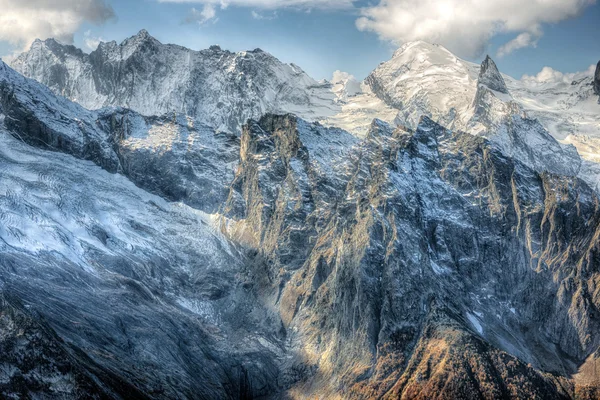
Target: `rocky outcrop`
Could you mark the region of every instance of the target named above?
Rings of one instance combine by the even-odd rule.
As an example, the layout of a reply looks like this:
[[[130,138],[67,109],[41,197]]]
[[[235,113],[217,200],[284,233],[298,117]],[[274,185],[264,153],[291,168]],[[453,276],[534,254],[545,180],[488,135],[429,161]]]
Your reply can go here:
[[[596,68],[593,84],[594,90],[596,94],[600,95],[600,62],[599,62]]]
[[[0,385],[0,394],[5,398],[52,397],[75,398],[101,398],[109,394],[92,378],[76,359],[69,354],[68,347],[45,322],[37,316],[31,314],[18,300],[3,292],[0,296],[0,345],[2,364],[2,381]],[[135,393],[127,393],[127,387],[122,387],[122,395]],[[108,378],[103,384],[109,385]]]
[[[506,84],[495,63],[488,55],[484,60],[481,65],[478,81],[478,85],[483,85],[487,87],[492,90],[502,93],[508,94],[508,90]]]

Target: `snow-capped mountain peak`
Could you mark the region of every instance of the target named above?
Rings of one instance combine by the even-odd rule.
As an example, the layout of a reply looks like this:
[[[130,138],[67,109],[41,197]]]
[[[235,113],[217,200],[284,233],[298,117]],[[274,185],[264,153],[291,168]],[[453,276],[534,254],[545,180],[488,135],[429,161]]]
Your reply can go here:
[[[401,48],[396,51],[390,60],[379,65],[365,80],[375,94],[389,105],[399,110],[398,118],[396,122],[413,128],[417,126],[422,115],[428,116],[446,126],[452,126],[456,115],[466,114],[476,94],[476,84],[479,72],[479,66],[460,59],[442,46],[430,44],[422,41],[405,43]]]

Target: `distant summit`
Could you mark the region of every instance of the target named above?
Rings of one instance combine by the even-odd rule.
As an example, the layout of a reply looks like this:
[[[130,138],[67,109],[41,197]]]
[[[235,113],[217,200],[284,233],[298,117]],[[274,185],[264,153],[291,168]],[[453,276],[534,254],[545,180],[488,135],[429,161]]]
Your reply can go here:
[[[234,53],[214,45],[205,50],[195,51],[177,45],[161,43],[144,30],[118,44],[114,42],[103,43],[93,52],[86,54],[73,46],[63,45],[51,39],[35,42],[30,51],[23,53],[13,61],[12,66],[15,70],[46,85],[55,93],[77,102],[89,110],[112,106],[126,107],[147,116],[178,112],[194,118],[198,121],[224,131],[237,132],[249,118],[258,118],[268,112],[293,112],[310,120],[335,114],[339,107],[334,102],[335,96],[328,87],[311,78],[300,68],[292,64],[286,64],[261,49]]]

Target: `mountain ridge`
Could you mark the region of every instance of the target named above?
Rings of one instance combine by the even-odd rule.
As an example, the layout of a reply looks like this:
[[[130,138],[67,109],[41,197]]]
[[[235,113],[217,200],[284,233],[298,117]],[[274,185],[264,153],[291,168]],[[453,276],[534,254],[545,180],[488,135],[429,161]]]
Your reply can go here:
[[[88,55],[82,52],[64,52],[55,46],[56,42],[52,39],[34,42],[31,51],[18,57],[11,63],[12,67],[22,74],[36,79],[52,89],[56,93],[78,102],[89,109],[97,109],[108,106],[122,106],[133,109],[146,116],[159,115],[174,111],[191,116],[218,129],[234,132],[250,117],[257,118],[265,112],[287,110],[303,114],[308,118],[332,114],[336,108],[333,102],[334,96],[327,87],[309,77],[299,67],[282,63],[274,57],[262,50],[233,53],[213,46],[208,50],[194,51],[177,45],[163,44],[144,30],[119,44],[115,42],[102,42],[97,49]],[[240,114],[226,112],[233,109]]]

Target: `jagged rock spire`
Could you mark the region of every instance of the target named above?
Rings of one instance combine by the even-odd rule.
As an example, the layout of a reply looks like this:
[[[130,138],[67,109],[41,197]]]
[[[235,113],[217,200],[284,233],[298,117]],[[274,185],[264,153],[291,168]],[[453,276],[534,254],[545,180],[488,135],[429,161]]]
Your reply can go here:
[[[596,68],[593,85],[594,85],[594,90],[596,94],[600,95],[600,61],[599,61]]]
[[[484,85],[493,90],[503,93],[508,93],[508,90],[506,86],[505,82],[496,65],[494,61],[488,55],[482,63],[478,80],[479,85]]]

